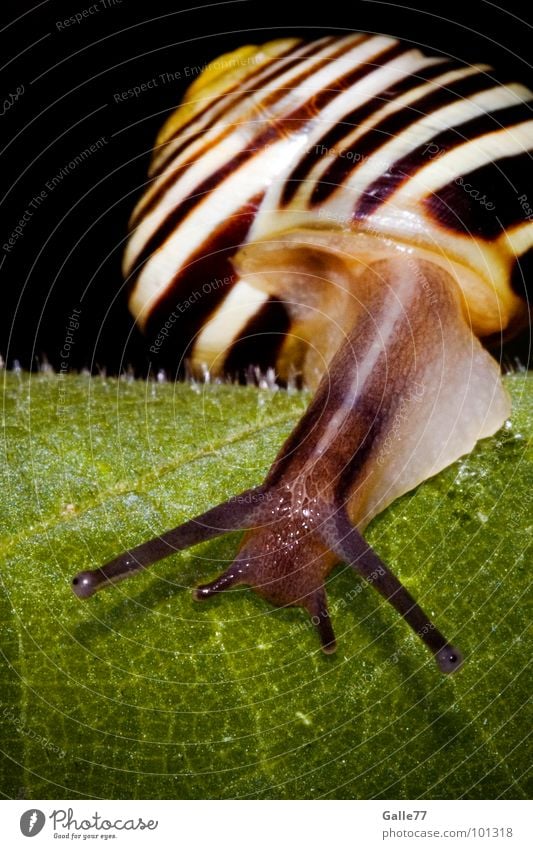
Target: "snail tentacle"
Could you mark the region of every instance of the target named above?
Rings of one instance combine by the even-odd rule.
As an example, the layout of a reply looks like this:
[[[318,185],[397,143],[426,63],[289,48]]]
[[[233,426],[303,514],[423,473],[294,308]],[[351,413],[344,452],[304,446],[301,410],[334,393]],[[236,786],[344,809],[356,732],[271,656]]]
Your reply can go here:
[[[321,586],[311,594],[304,604],[307,608],[312,618],[312,622],[315,626],[320,640],[322,651],[326,654],[331,654],[336,651],[337,645],[334,630],[331,622],[325,589]]]
[[[234,564],[214,580],[205,584],[199,585],[193,592],[193,597],[198,601],[205,600],[230,588],[244,581],[243,571]]]
[[[401,582],[370,546],[356,528],[351,525],[349,518],[344,510],[339,510],[326,525],[323,534],[328,545],[340,558],[351,566],[365,581],[376,589],[400,614],[433,653],[441,672],[448,673],[456,671],[462,665],[462,653],[451,645]]]
[[[246,528],[253,524],[256,511],[262,500],[262,486],[244,492],[192,519],[121,554],[100,568],[79,572],[72,580],[72,591],[80,598],[88,598],[101,589],[108,587],[133,575],[176,552],[232,531]]]

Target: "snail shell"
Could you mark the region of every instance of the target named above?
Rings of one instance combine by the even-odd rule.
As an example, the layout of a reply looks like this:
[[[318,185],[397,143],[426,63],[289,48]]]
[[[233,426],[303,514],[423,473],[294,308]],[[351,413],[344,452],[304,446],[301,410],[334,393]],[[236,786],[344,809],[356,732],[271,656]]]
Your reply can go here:
[[[290,38],[241,49],[214,62],[190,88],[181,107],[168,119],[156,142],[148,187],[134,210],[124,264],[132,313],[148,337],[153,356],[191,357],[193,365],[215,372],[237,372],[248,364],[273,369],[282,381],[296,370],[317,393],[260,487],[118,557],[98,571],[79,573],[73,589],[82,598],[177,550],[231,529],[249,528],[234,563],[222,576],[195,591],[198,599],[244,582],[275,605],[302,604],[313,617],[325,652],[336,647],[323,584],[336,562],[347,561],[394,605],[430,648],[443,672],[456,670],[462,659],[361,535],[368,522],[391,501],[472,449],[478,439],[496,432],[510,412],[498,367],[478,339],[515,332],[528,321],[526,280],[533,254],[533,224],[521,186],[532,177],[533,121],[530,116],[533,95],[524,85],[496,76],[489,66],[466,66],[445,57],[429,57],[393,38],[358,34],[306,43]]]
[[[233,371],[250,360],[250,345],[243,340],[257,332],[270,334],[252,346],[262,368],[272,366],[285,378],[289,364],[305,369],[310,347],[331,334],[331,320],[324,335],[283,302],[293,293],[275,282],[251,285],[242,267],[237,274],[235,256],[240,245],[264,241],[298,228],[326,231],[333,245],[336,235],[357,234],[354,250],[368,262],[386,253],[390,242],[439,264],[452,273],[463,294],[473,332],[484,337],[521,326],[527,319],[523,271],[532,265],[533,222],[526,217],[520,186],[533,184],[531,93],[524,85],[496,78],[490,66],[466,66],[452,59],[429,57],[393,38],[357,34],[305,44],[295,40],[274,41],[261,48],[244,48],[216,61],[189,90],[184,103],[166,123],[156,141],[148,188],[135,210],[123,267],[130,289],[130,309],[153,342],[164,341],[151,347],[189,353],[194,361],[218,372]],[[158,335],[175,311],[178,317],[165,337]],[[307,381],[316,384],[316,359],[307,369]]]

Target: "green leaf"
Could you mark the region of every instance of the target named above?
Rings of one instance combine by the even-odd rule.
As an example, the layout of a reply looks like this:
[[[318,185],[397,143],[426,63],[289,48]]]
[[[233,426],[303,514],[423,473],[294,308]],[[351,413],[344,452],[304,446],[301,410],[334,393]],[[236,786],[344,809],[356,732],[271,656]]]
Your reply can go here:
[[[308,403],[305,395],[228,386],[171,385],[73,376],[5,374],[4,398],[4,458],[0,488],[2,641],[0,715],[3,753],[0,788],[6,796],[22,798],[225,798],[232,797],[347,798],[521,798],[529,795],[527,735],[528,659],[526,597],[532,534],[532,480],[533,380],[522,373],[505,379],[514,401],[512,423],[465,458],[397,502],[373,522],[366,535],[446,633],[465,651],[465,666],[456,676],[442,677],[425,648],[381,597],[342,566],[332,574],[328,589],[339,646],[336,656],[325,657],[303,610],[274,610],[248,589],[235,590],[200,606],[191,599],[190,586],[215,576],[237,551],[238,535],[231,535],[164,560],[146,573],[82,603],[68,586],[74,572],[99,565],[114,555],[261,481],[281,443]]]

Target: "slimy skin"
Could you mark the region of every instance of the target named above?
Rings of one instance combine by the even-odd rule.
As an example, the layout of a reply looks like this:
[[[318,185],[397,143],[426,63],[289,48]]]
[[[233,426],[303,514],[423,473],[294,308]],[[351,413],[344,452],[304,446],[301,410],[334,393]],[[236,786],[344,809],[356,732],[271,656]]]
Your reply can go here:
[[[158,354],[157,331],[170,306],[202,284],[203,293],[182,322],[173,319],[170,346],[213,371],[228,372],[249,364],[272,367],[282,379],[294,368],[316,392],[303,417],[285,443],[261,485],[73,580],[73,591],[83,599],[171,554],[234,529],[246,531],[234,563],[222,574],[194,591],[198,601],[242,583],[276,606],[299,605],[308,610],[326,653],[337,647],[324,589],[327,577],[338,562],[346,562],[389,601],[427,645],[444,674],[460,668],[462,658],[363,538],[366,525],[392,501],[473,449],[477,440],[496,433],[511,412],[498,365],[479,338],[514,330],[528,321],[524,290],[516,285],[518,268],[526,269],[533,241],[533,228],[489,171],[495,161],[498,173],[525,167],[523,151],[533,147],[533,121],[529,120],[531,93],[520,84],[495,83],[488,68],[466,68],[448,60],[428,58],[392,39],[357,35],[307,44],[288,39],[238,51],[201,76],[159,137],[152,170],[153,181],[134,213],[124,270],[130,279],[130,306]],[[498,220],[466,190],[474,173],[499,201]],[[256,360],[247,339],[264,338]]]

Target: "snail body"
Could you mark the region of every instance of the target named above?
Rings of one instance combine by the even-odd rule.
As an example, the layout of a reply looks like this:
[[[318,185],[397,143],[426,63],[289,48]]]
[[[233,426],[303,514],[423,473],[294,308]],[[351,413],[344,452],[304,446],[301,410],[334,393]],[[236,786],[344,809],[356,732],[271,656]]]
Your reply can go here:
[[[325,652],[336,647],[323,583],[338,561],[348,562],[395,606],[435,655],[442,672],[456,670],[462,659],[361,535],[370,520],[396,498],[445,467],[499,429],[511,410],[498,365],[478,340],[514,332],[528,320],[524,275],[532,261],[533,223],[526,218],[512,179],[532,172],[533,122],[530,117],[533,94],[521,84],[495,80],[488,66],[466,67],[450,59],[429,57],[390,37],[353,35],[305,44],[292,38],[240,50],[216,62],[203,73],[157,138],[149,186],[135,209],[124,264],[132,311],[157,355],[170,348],[215,373],[237,372],[248,364],[274,369],[282,381],[296,370],[316,392],[307,411],[283,447],[262,485],[124,554],[102,568],[75,576],[74,591],[83,598],[175,551],[233,529],[247,530],[235,562],[219,578],[195,590],[199,600],[242,582],[276,605],[301,605],[311,613]]]

